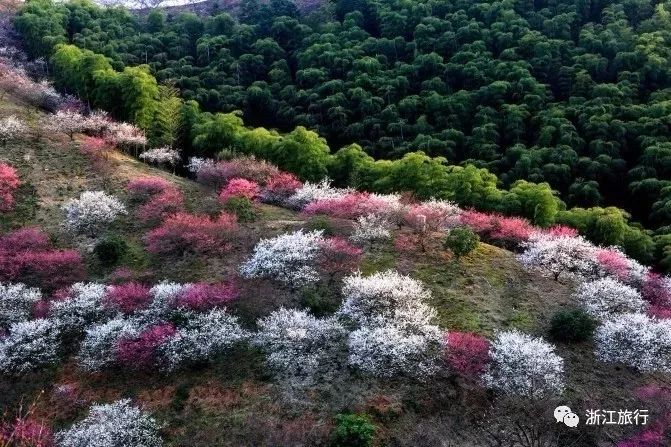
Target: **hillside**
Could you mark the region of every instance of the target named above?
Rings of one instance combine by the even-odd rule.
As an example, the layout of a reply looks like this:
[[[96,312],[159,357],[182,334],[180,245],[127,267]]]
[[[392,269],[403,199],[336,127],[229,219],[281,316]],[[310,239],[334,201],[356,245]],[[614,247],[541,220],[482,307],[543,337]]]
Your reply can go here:
[[[557,353],[565,359],[566,390],[560,399],[550,398],[533,404],[489,393],[477,385],[444,372],[426,382],[400,378],[374,379],[351,369],[306,388],[289,387],[273,377],[265,367],[262,352],[244,346],[204,364],[167,374],[154,369],[135,371],[117,367],[90,374],[80,368],[75,358],[76,344],[64,344],[60,362],[17,377],[0,374],[0,406],[8,416],[30,408],[31,416],[58,430],[85,416],[88,405],[129,397],[163,424],[160,433],[169,446],[277,446],[326,445],[336,414],[351,411],[369,415],[376,426],[376,445],[421,446],[452,445],[459,446],[514,445],[495,443],[496,431],[510,423],[543,433],[543,445],[577,446],[606,445],[632,431],[632,427],[580,427],[574,431],[554,425],[552,411],[558,402],[582,409],[638,407],[633,391],[648,383],[668,384],[668,376],[636,372],[628,368],[595,360],[591,341],[571,345],[557,344]],[[103,230],[103,235],[118,234],[130,248],[115,268],[102,266],[92,250],[94,241],[84,236],[74,237],[63,229],[62,204],[88,190],[103,190],[130,204],[125,187],[130,180],[149,175],[166,179],[184,194],[188,212],[216,214],[221,210],[215,190],[149,166],[117,150],[95,163],[78,149],[85,137],[77,134],[72,142],[67,136],[44,131],[39,124],[43,114],[9,93],[0,102],[0,118],[14,115],[29,124],[29,131],[0,149],[0,161],[16,167],[21,181],[14,212],[0,214],[3,232],[23,226],[39,226],[45,229],[58,247],[75,247],[84,255],[88,281],[119,282],[117,267],[128,267],[125,275],[151,285],[163,280],[179,282],[215,282],[235,276],[241,296],[228,307],[245,328],[254,329],[256,320],[281,307],[316,307],[306,291],[289,290],[270,280],[240,278],[237,269],[260,239],[303,228],[310,229],[324,222],[285,208],[256,203],[257,221],[240,224],[232,250],[221,256],[159,256],[148,253],[141,239],[148,229],[129,214]],[[550,319],[558,310],[576,306],[573,281],[562,277],[559,282],[524,268],[510,251],[483,243],[458,262],[442,247],[440,234],[430,236],[426,253],[417,247],[401,251],[390,241],[366,247],[359,268],[366,275],[392,268],[424,283],[431,293],[429,304],[437,310],[437,323],[442,331],[471,331],[491,338],[497,330],[514,329],[545,337]],[[317,284],[318,309],[335,309],[341,300],[338,279]],[[350,236],[353,221],[331,218],[329,226],[336,235]],[[396,238],[410,229],[396,230]]]

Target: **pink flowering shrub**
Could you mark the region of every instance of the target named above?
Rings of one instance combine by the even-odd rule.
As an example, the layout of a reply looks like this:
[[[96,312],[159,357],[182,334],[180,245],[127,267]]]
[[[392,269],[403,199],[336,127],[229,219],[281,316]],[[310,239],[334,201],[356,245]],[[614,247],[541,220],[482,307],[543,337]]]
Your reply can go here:
[[[0,446],[7,447],[51,447],[55,444],[52,430],[48,427],[30,417],[18,418],[11,423],[0,424]]]
[[[0,237],[0,252],[5,251],[15,251],[15,252],[31,250],[48,250],[51,246],[48,236],[40,229],[36,227],[24,227]]]
[[[303,186],[302,182],[295,176],[289,173],[282,172],[268,179],[263,192],[263,200],[269,203],[282,203],[296,192],[299,188]]]
[[[390,206],[389,202],[379,197],[363,192],[353,192],[337,197],[318,199],[306,205],[303,210],[303,213],[309,215],[320,214],[324,214],[332,217],[348,219],[356,219],[359,217],[371,214],[385,215],[389,210]]]
[[[176,329],[171,323],[165,323],[150,327],[142,331],[134,337],[123,337],[118,340],[114,348],[115,359],[120,365],[131,368],[138,369],[150,368],[156,364],[157,356],[157,348],[163,343],[176,334]]]
[[[318,261],[321,267],[327,272],[332,274],[341,273],[347,273],[355,269],[360,264],[363,253],[363,250],[349,243],[345,238],[339,237],[333,237],[322,240],[319,244],[321,250]]]
[[[610,275],[622,282],[627,282],[630,275],[629,268],[630,270],[630,263],[626,256],[618,250],[608,248],[610,249],[601,249],[596,252],[596,259],[601,268],[609,275]]]
[[[226,161],[221,161],[214,163],[205,163],[199,166],[196,174],[198,182],[215,188],[219,190],[232,179],[237,178],[242,178],[263,185],[271,178],[280,173],[279,169],[273,165],[263,161],[250,157],[244,157]]]
[[[197,283],[189,286],[177,296],[174,305],[179,308],[184,308],[196,311],[204,311],[212,309],[216,307],[224,307],[228,304],[237,299],[239,295],[239,291],[235,285],[231,283],[208,284],[204,283]]]
[[[476,334],[465,332],[450,332],[445,335],[445,343],[446,347],[445,360],[449,368],[460,376],[471,379],[477,379],[483,374],[490,360],[489,352],[490,348],[490,343],[486,338]]]
[[[0,163],[0,212],[5,211],[11,211],[14,206],[14,193],[20,184],[19,178],[14,168],[4,163]]]
[[[141,223],[152,225],[157,224],[168,216],[177,213],[184,211],[184,199],[182,193],[175,188],[170,188],[153,196],[136,210],[136,216]]]
[[[80,150],[84,155],[91,156],[96,156],[103,155],[112,149],[109,143],[103,138],[86,136],[81,141],[79,146]]]
[[[411,205],[405,215],[405,223],[416,231],[427,232],[431,232],[453,227],[459,224],[461,210],[455,205],[445,201],[440,201],[432,200],[412,205]]]
[[[188,251],[200,254],[221,254],[229,251],[232,233],[237,230],[237,221],[234,215],[223,212],[218,217],[213,219],[203,216],[184,213],[179,213],[169,216],[162,225],[146,234],[144,240],[147,246],[148,251],[155,254],[174,254],[178,255]]]
[[[577,237],[579,234],[578,230],[564,225],[556,225],[544,230],[543,230],[547,235],[557,237]]]
[[[669,287],[669,283],[665,277],[653,272],[649,272],[645,277],[641,292],[644,299],[654,306],[665,307],[671,307],[671,291]]]
[[[235,178],[230,180],[226,186],[220,191],[219,198],[222,202],[226,202],[229,198],[238,197],[246,198],[250,200],[256,200],[260,194],[260,188],[258,183],[241,178]]]
[[[152,300],[149,288],[137,282],[131,282],[124,284],[111,286],[106,293],[105,298],[105,305],[113,309],[118,310],[125,314],[129,314],[139,309],[145,308]]]
[[[142,176],[144,177],[139,177],[132,180],[127,184],[126,189],[131,200],[143,203],[145,202],[155,195],[165,192],[167,190],[174,189],[175,187],[172,183],[159,177],[149,176]]]
[[[649,409],[650,414],[654,414],[655,418],[651,423],[649,422],[646,429],[627,439],[619,442],[616,447],[663,447],[669,445],[665,433],[671,422],[671,389],[652,384],[638,388],[635,393],[637,398],[645,403],[645,408]]]
[[[470,228],[476,233],[483,235],[491,233],[494,229],[494,222],[492,219],[490,214],[472,210],[468,210],[461,213],[460,218],[460,223]]]
[[[416,235],[410,234],[401,233],[395,236],[394,245],[395,249],[399,252],[412,252],[416,250],[420,243]]]
[[[523,218],[513,217],[509,217],[493,213],[484,213],[470,210],[463,212],[460,217],[461,223],[469,227],[483,238],[487,240],[497,242],[508,248],[515,248],[520,244],[528,241],[537,230],[529,221]]]

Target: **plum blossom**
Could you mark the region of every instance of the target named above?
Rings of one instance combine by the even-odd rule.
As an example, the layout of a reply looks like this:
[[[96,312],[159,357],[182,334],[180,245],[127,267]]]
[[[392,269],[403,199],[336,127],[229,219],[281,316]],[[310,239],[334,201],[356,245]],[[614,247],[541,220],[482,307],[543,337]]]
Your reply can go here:
[[[79,199],[72,199],[63,205],[63,209],[66,213],[65,225],[68,230],[74,233],[83,233],[95,236],[108,225],[115,221],[119,217],[127,213],[125,206],[115,197],[109,195],[102,191],[86,191],[80,195]]]
[[[57,362],[59,346],[59,332],[56,322],[45,319],[38,319],[16,323],[10,326],[8,335],[0,339],[0,372],[8,374],[21,374]]]
[[[580,285],[575,296],[588,313],[594,317],[601,319],[605,319],[617,314],[642,312],[646,308],[647,304],[642,298],[640,293],[635,289],[612,278],[604,278],[593,281],[587,282]]]
[[[7,329],[10,325],[24,321],[29,319],[36,303],[40,301],[42,296],[40,290],[35,288],[30,288],[21,283],[0,283],[0,330]]]

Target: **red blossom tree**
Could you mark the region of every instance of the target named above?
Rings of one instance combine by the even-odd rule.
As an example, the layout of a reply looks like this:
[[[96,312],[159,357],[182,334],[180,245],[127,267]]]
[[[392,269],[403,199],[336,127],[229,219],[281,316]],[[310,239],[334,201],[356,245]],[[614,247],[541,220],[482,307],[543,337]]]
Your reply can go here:
[[[11,423],[0,424],[0,445],[8,447],[51,447],[55,444],[52,430],[47,426],[30,417],[18,418]]]
[[[139,177],[132,180],[127,184],[126,189],[131,200],[143,203],[156,195],[171,189],[175,189],[174,185],[168,181],[162,178],[153,176],[142,176],[144,177]]]
[[[224,212],[214,219],[210,219],[206,216],[193,215],[185,213],[179,213],[169,216],[162,225],[146,234],[144,240],[149,251],[156,254],[173,254],[178,255],[188,251],[200,254],[221,254],[227,252],[230,248],[231,236],[238,228],[235,216]]]
[[[231,282],[227,283],[212,284],[200,283],[192,284],[181,293],[177,297],[174,304],[177,307],[184,308],[196,311],[205,311],[217,307],[223,307],[237,299],[239,296],[239,289]]]
[[[320,214],[324,214],[332,217],[348,219],[355,219],[361,216],[372,214],[386,214],[390,208],[389,202],[379,197],[363,192],[353,192],[340,197],[319,199],[308,204],[304,207],[303,212],[308,215]]]
[[[0,212],[5,211],[11,211],[14,206],[14,194],[16,190],[20,185],[20,181],[16,171],[14,168],[4,163],[0,163]]]
[[[448,332],[445,337],[446,350],[445,357],[446,362],[450,369],[455,372],[460,376],[470,379],[477,379],[483,374],[490,359],[489,353],[490,347],[490,343],[486,338],[476,334],[465,332]]]
[[[661,307],[671,307],[671,292],[668,280],[664,277],[657,273],[649,272],[645,278],[641,292],[644,299],[648,301],[651,305]]]
[[[260,194],[260,188],[258,183],[241,178],[235,178],[230,180],[226,186],[221,191],[219,195],[219,199],[224,202],[233,197],[239,197],[246,198],[250,200],[256,200]]]
[[[353,270],[360,264],[363,253],[363,250],[350,244],[347,240],[341,237],[332,237],[323,240],[320,244],[321,251],[319,258],[319,263],[322,269],[332,275],[337,274],[347,273]]]
[[[272,203],[281,203],[295,193],[295,191],[303,185],[301,181],[295,176],[289,173],[282,172],[268,179],[263,192],[263,200]]]
[[[105,296],[105,305],[113,309],[118,310],[125,314],[129,314],[135,311],[146,307],[151,302],[152,298],[149,288],[137,282],[129,282],[129,283],[111,286]]]
[[[176,328],[171,323],[164,323],[147,328],[134,337],[129,338],[123,337],[117,341],[114,349],[115,357],[118,363],[123,366],[135,369],[143,369],[150,368],[156,365],[157,357],[157,348],[163,343],[176,334]]]
[[[142,205],[136,211],[136,216],[142,223],[152,225],[157,224],[167,216],[184,211],[184,199],[182,193],[178,190],[174,188],[169,188],[155,195]]]

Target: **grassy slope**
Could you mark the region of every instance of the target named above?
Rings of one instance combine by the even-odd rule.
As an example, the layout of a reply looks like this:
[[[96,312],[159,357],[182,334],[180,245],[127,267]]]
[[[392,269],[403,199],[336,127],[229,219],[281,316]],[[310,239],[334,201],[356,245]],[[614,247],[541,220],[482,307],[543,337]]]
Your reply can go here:
[[[475,433],[470,422],[458,424],[461,418],[475,417],[487,409],[491,402],[482,391],[463,392],[448,379],[422,384],[394,381],[382,383],[346,374],[306,391],[280,389],[265,375],[261,355],[249,350],[236,353],[204,369],[163,376],[157,373],[138,374],[115,371],[94,375],[80,373],[72,360],[52,370],[41,371],[17,381],[0,378],[0,408],[10,409],[38,397],[37,412],[60,428],[82,414],[86,406],[73,405],[53,397],[53,384],[76,383],[83,402],[107,401],[125,396],[134,398],[168,424],[164,434],[171,445],[187,446],[315,444],[327,434],[334,414],[344,410],[368,410],[381,427],[379,437],[391,445],[434,445],[431,436],[459,432],[457,445],[479,445],[480,433]],[[427,252],[397,253],[391,244],[367,251],[361,270],[367,273],[392,267],[424,281],[433,293],[432,304],[437,309],[442,329],[469,330],[491,335],[496,329],[514,327],[542,335],[553,312],[570,304],[571,284],[540,277],[522,269],[510,252],[486,244],[457,264],[434,242]],[[31,136],[0,149],[0,159],[17,167],[24,183],[18,195],[19,205],[16,211],[0,218],[0,230],[34,223],[47,229],[57,244],[85,246],[83,241],[73,240],[62,232],[60,204],[86,190],[102,189],[124,197],[123,186],[129,179],[146,174],[161,176],[179,185],[186,197],[190,212],[217,212],[218,206],[213,192],[185,179],[157,170],[117,152],[109,159],[104,172],[93,170],[87,158],[80,154],[66,137],[41,136],[35,125],[38,113],[8,97],[0,102],[0,118],[13,113],[33,124]],[[129,217],[110,230],[122,234],[132,245],[134,254],[125,262],[136,271],[147,271],[151,281],[170,279],[179,281],[216,280],[232,274],[259,238],[306,225],[299,214],[262,204],[258,222],[243,225],[234,252],[222,259],[189,258],[165,260],[150,257],[141,246],[142,229]],[[568,389],[564,401],[578,408],[619,408],[627,406],[633,390],[649,379],[615,366],[595,362],[589,344],[558,348],[567,361]],[[242,297],[232,310],[248,325],[276,307],[300,305],[300,298],[263,281],[241,282]],[[106,281],[107,274],[88,253],[88,265],[92,280]],[[335,226],[347,232],[347,224]]]

